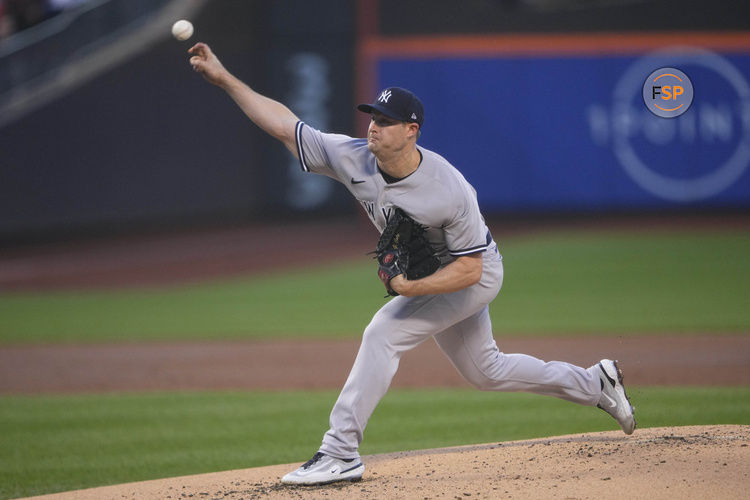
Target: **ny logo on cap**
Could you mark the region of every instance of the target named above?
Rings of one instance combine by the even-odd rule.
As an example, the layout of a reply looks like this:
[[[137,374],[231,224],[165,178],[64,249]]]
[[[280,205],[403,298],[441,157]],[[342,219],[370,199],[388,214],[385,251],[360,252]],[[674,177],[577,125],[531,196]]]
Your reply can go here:
[[[387,89],[380,94],[380,95],[377,100],[380,102],[384,103],[388,103],[389,100],[392,94],[391,90]]]

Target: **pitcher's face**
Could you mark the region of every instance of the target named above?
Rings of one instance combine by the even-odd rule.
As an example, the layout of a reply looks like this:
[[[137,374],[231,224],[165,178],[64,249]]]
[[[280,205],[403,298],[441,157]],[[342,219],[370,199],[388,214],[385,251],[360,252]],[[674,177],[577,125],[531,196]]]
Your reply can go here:
[[[418,125],[414,123],[409,123],[388,117],[376,111],[373,111],[368,129],[368,149],[378,157],[385,156],[389,156],[404,150],[409,146],[411,138],[415,135],[418,130]]]

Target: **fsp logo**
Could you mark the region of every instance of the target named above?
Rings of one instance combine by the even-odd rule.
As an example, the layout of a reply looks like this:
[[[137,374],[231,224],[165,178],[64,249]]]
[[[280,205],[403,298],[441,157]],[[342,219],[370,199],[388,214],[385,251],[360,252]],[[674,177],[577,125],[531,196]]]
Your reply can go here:
[[[594,130],[611,133],[613,151],[619,163],[636,184],[657,197],[675,202],[693,202],[708,199],[735,185],[750,167],[750,86],[746,77],[735,64],[715,52],[693,47],[665,47],[635,60],[620,77],[613,90],[613,100],[608,128],[597,126]],[[690,107],[690,111],[677,119],[665,119],[643,109],[644,101],[651,112],[659,109],[650,107],[653,81],[659,74],[652,75],[644,81],[644,76],[653,73],[653,68],[662,68],[683,78],[684,73],[675,73],[673,64],[684,67],[694,74],[696,81],[707,82],[716,81],[723,91],[717,92],[707,88],[700,91],[701,98]],[[666,77],[658,80],[656,84],[666,85]],[[657,104],[667,103],[657,95]],[[686,104],[672,113],[688,109]],[[663,107],[667,108],[676,107],[679,103]],[[686,88],[681,98],[688,93]]]
[[[378,101],[384,103],[388,103],[389,100],[392,94],[391,89],[387,89],[382,92],[378,98]]]
[[[665,118],[673,118],[681,115],[687,111],[693,101],[693,90],[692,83],[685,73],[675,68],[661,68],[651,73],[643,85],[643,100],[649,110],[656,115]]]

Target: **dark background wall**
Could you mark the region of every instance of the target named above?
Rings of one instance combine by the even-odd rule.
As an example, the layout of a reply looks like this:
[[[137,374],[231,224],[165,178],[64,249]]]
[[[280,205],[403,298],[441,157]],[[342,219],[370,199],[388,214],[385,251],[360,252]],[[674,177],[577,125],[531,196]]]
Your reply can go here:
[[[331,17],[313,3],[302,1],[273,2],[228,0],[208,3],[193,20],[197,32],[189,42],[179,43],[170,37],[167,26],[163,39],[142,53],[28,115],[0,128],[0,236],[5,242],[26,238],[74,236],[81,233],[124,231],[214,223],[235,223],[262,217],[288,215],[321,216],[351,206],[332,182],[292,173],[290,154],[272,139],[259,131],[221,90],[204,82],[189,66],[187,50],[196,40],[207,41],[230,70],[261,92],[287,103],[300,117],[330,130],[349,131],[352,117],[353,4],[345,1],[325,2],[340,15]],[[309,25],[310,19],[323,22]]]
[[[747,30],[750,26],[750,5],[745,1],[679,0],[466,0],[459,1],[440,0],[379,0],[379,32],[387,35],[450,33],[506,33],[527,32],[548,33],[571,32],[584,33],[606,31],[638,31]]]
[[[33,239],[242,222],[270,218],[328,217],[334,214],[356,214],[357,208],[341,187],[327,179],[302,174],[294,157],[250,123],[223,92],[207,84],[188,67],[186,50],[197,39],[210,43],[227,67],[259,91],[284,102],[310,125],[334,132],[356,134],[354,106],[359,99],[372,99],[355,91],[362,67],[362,45],[370,39],[393,40],[412,35],[550,33],[586,34],[591,32],[670,33],[685,31],[749,33],[750,21],[747,3],[688,0],[559,1],[347,0],[224,0],[207,2],[192,19],[197,31],[189,43],[175,42],[164,27],[164,36],[141,53],[32,112],[0,126],[0,243],[11,243]],[[600,171],[580,195],[571,190],[571,198],[582,203],[560,204],[554,192],[544,193],[532,181],[544,178],[559,163],[569,168],[594,158],[625,177],[602,143],[597,111],[609,112],[609,97],[584,102],[547,95],[535,104],[564,103],[552,121],[539,114],[535,121],[511,119],[523,111],[516,90],[525,88],[522,79],[549,73],[574,81],[577,76],[610,85],[629,63],[616,53],[597,61],[591,56],[530,58],[505,57],[405,56],[391,53],[374,55],[377,71],[369,85],[373,88],[399,80],[415,87],[429,105],[423,144],[449,156],[479,186],[486,211],[638,209],[748,209],[750,182],[744,176],[729,201],[673,205],[656,202],[632,185],[624,204],[607,205],[612,177]],[[492,144],[505,165],[518,168],[510,186],[494,164],[486,165],[472,155],[477,143]],[[729,53],[743,78],[750,72],[746,49]],[[557,138],[563,153],[525,138],[540,133]],[[467,80],[478,88],[456,95],[448,107],[439,102]],[[746,139],[740,118],[736,118],[729,148]],[[487,118],[482,134],[474,137],[465,122]],[[468,115],[439,115],[460,108]]]

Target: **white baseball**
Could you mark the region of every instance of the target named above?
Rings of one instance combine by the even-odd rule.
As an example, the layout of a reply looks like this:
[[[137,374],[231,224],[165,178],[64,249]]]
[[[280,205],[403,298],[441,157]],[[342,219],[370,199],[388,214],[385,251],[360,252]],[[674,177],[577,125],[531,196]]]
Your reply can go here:
[[[173,24],[172,29],[172,34],[176,39],[180,41],[184,41],[190,38],[193,34],[194,30],[193,26],[191,22],[186,20],[179,20]]]

